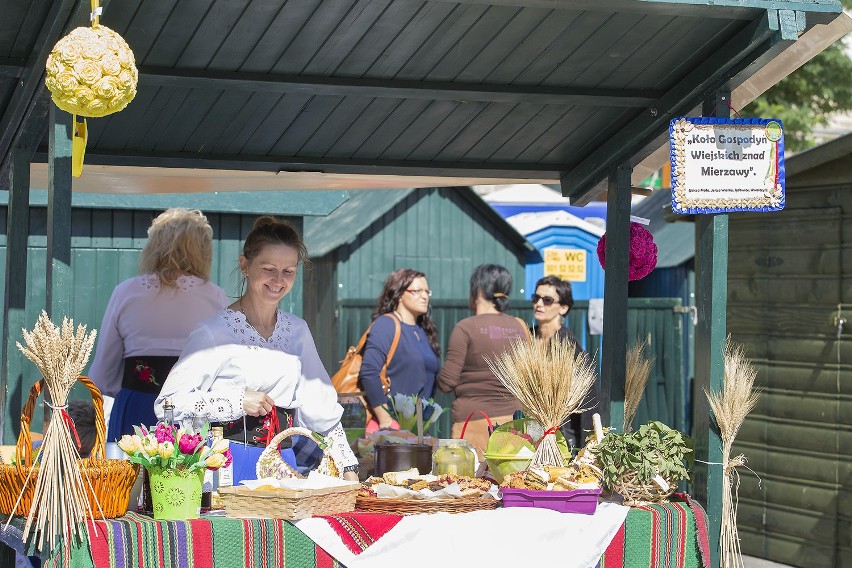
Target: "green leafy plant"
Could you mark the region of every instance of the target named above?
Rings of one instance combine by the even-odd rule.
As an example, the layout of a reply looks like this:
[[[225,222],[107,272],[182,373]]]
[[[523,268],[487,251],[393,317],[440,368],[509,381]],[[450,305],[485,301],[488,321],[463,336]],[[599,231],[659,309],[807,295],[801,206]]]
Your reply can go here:
[[[604,438],[602,442],[591,449],[604,476],[603,483],[608,490],[617,490],[626,477],[634,473],[640,483],[651,483],[654,477],[658,475],[674,486],[681,480],[689,480],[689,472],[694,462],[694,443],[690,437],[657,421],[651,421],[634,432],[622,433],[609,432]]]

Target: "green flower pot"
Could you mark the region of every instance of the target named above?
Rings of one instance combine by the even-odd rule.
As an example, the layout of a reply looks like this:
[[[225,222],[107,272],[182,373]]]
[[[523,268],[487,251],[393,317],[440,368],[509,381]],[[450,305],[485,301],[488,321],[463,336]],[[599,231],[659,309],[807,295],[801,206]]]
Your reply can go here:
[[[202,488],[204,473],[204,469],[198,469],[191,471],[170,468],[150,467],[148,471],[150,481],[154,518],[160,520],[182,520],[198,518],[201,504]]]

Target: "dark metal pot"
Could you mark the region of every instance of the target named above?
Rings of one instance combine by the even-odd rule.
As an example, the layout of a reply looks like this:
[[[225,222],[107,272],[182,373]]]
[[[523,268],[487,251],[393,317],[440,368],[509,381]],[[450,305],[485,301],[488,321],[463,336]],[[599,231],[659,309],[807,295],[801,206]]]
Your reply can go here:
[[[375,466],[374,475],[379,476],[386,472],[403,471],[416,467],[421,475],[431,473],[433,447],[428,444],[415,444],[411,445],[397,444],[375,444]]]

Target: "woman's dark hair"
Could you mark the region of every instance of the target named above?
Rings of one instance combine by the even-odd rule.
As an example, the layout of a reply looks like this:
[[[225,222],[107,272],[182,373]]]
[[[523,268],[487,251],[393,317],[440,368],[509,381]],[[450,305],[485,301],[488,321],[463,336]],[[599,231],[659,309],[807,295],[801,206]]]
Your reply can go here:
[[[551,286],[555,289],[559,299],[559,304],[566,306],[570,309],[573,307],[574,302],[572,292],[572,288],[570,282],[563,280],[556,276],[548,275],[538,280],[536,284],[536,289],[540,286]]]
[[[298,262],[305,263],[308,259],[307,250],[297,230],[287,222],[271,216],[261,216],[256,220],[252,229],[245,241],[243,248],[243,255],[248,261],[252,261],[266,245],[286,245],[295,249],[298,253]]]
[[[481,291],[484,300],[490,301],[499,312],[504,312],[509,306],[509,300],[508,296],[512,288],[512,276],[505,267],[493,264],[482,264],[475,268],[470,278],[470,299],[475,299]]]
[[[392,313],[396,310],[403,295],[416,278],[426,278],[424,273],[411,269],[397,269],[388,275],[384,283],[383,288],[378,298],[376,310],[372,316],[373,320],[384,314]],[[436,355],[440,358],[440,349],[438,338],[437,328],[431,319],[431,304],[429,310],[416,318],[416,322],[425,332],[432,348]]]

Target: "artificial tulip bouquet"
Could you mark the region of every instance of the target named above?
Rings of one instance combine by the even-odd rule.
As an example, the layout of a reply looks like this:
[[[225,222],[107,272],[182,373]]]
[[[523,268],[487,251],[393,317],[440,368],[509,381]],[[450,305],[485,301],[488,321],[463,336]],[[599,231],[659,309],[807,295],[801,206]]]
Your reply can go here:
[[[118,441],[118,445],[128,456],[130,461],[149,468],[177,469],[187,471],[206,469],[215,470],[230,465],[232,459],[227,440],[218,440],[212,444],[208,444],[207,425],[199,432],[193,432],[192,428],[187,429],[159,422],[155,430],[151,430],[144,426],[134,426],[135,435],[125,435]]]

